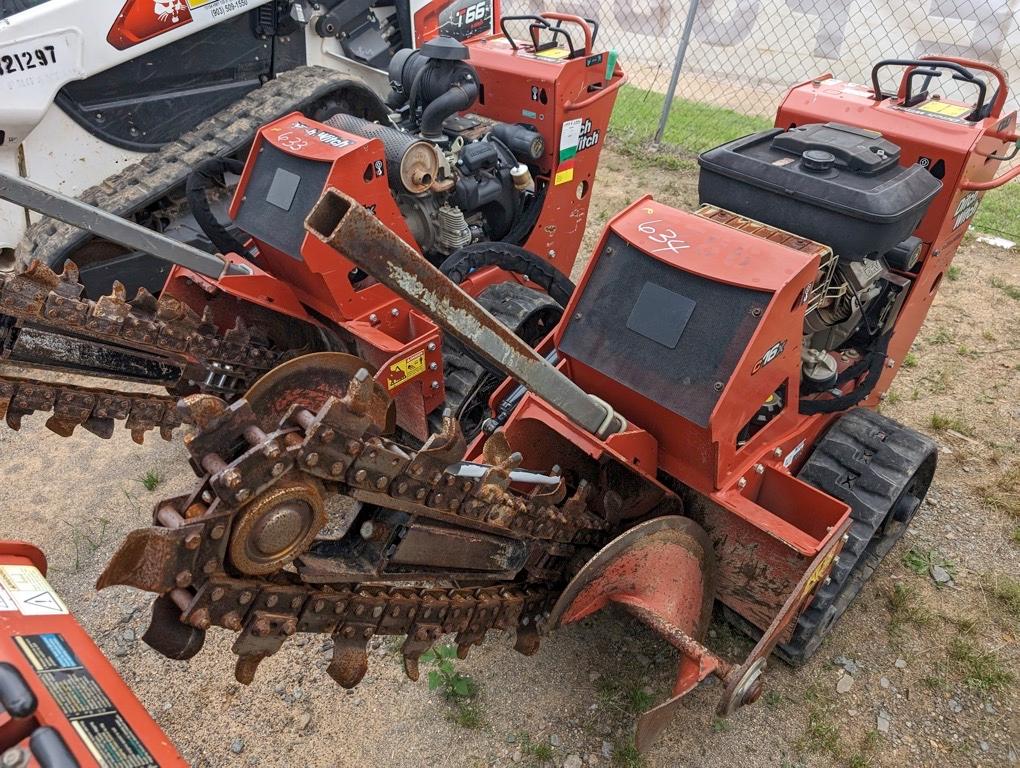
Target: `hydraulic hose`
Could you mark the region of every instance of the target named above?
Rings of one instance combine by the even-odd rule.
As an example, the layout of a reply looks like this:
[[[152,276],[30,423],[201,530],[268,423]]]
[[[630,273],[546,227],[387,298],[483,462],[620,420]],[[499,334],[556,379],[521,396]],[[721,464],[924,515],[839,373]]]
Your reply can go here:
[[[231,232],[220,222],[212,211],[207,191],[219,182],[226,173],[241,174],[245,166],[241,161],[230,158],[212,158],[199,165],[189,174],[186,185],[186,196],[192,213],[203,232],[220,253],[233,253],[244,255],[248,250],[246,244]]]

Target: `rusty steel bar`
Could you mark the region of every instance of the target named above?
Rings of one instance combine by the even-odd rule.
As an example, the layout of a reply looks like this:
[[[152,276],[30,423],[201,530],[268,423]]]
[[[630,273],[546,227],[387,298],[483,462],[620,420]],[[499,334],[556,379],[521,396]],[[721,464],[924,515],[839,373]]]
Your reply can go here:
[[[64,222],[133,250],[142,251],[165,261],[185,267],[205,276],[216,279],[222,276],[229,265],[221,256],[207,253],[185,243],[179,242],[157,232],[26,179],[0,172],[0,199],[5,200]]]
[[[602,435],[621,430],[625,424],[609,406],[587,394],[495,318],[354,199],[333,188],[328,188],[304,222],[306,230],[364,270],[417,308],[424,312],[445,331],[463,342],[494,366],[519,382],[588,431]]]

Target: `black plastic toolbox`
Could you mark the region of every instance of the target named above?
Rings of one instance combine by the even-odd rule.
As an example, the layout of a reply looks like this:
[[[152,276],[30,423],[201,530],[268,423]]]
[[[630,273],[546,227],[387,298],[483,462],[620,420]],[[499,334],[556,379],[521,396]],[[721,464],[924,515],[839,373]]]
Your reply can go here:
[[[942,183],[920,165],[900,166],[900,148],[876,132],[835,123],[804,125],[785,131],[776,128],[744,137],[703,153],[700,157],[699,195],[702,203],[711,204],[832,247],[840,258],[853,259],[884,254],[912,234]]]

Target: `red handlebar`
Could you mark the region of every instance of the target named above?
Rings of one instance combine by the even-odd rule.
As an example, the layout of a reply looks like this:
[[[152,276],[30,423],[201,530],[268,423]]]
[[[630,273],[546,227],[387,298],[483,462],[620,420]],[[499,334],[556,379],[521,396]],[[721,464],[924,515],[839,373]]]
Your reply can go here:
[[[546,19],[557,21],[573,23],[581,27],[584,33],[585,41],[585,45],[584,52],[585,56],[591,56],[593,48],[593,36],[591,28],[587,21],[581,17],[576,15],[554,12],[545,12],[539,15]]]

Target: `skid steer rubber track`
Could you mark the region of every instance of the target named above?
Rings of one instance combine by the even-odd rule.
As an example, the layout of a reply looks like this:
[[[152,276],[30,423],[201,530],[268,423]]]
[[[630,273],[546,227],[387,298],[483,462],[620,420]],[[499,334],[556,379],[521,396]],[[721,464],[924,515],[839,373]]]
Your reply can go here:
[[[798,474],[799,478],[848,504],[853,522],[838,561],[830,573],[830,580],[820,586],[809,606],[799,617],[791,641],[776,648],[780,656],[792,664],[800,664],[810,657],[908,526],[926,494],[935,470],[938,449],[932,440],[871,410],[855,409],[842,416],[821,439]]]
[[[304,66],[285,72],[218,113],[208,118],[191,131],[79,195],[81,200],[124,218],[156,202],[184,183],[192,169],[207,159],[234,154],[245,149],[263,125],[294,111],[325,115],[343,108],[374,120],[386,119],[385,109],[377,96],[366,86],[343,73],[316,66]],[[45,217],[30,227],[18,251],[18,265],[23,267],[37,259],[58,271],[66,258],[73,258],[75,250],[90,239],[90,235],[76,227]]]

